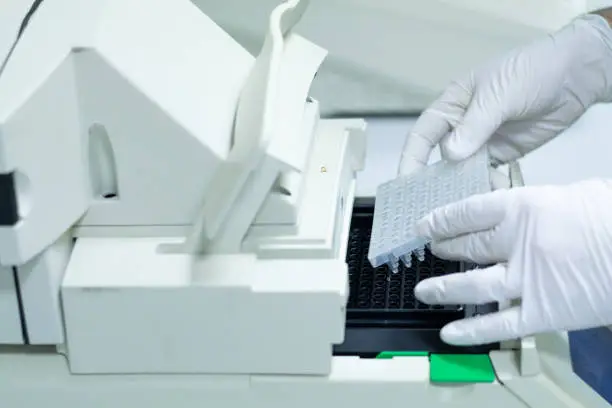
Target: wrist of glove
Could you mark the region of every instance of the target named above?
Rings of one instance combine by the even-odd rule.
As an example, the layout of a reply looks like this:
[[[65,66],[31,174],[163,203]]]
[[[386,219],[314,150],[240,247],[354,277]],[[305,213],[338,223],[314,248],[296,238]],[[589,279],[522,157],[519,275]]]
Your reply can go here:
[[[421,221],[417,228],[419,233],[432,239],[431,251],[441,258],[470,261],[491,267],[421,281],[414,290],[418,299],[428,304],[480,304],[520,299],[521,305],[495,313],[452,322],[441,330],[441,336],[444,341],[458,345],[472,345],[496,342],[553,330],[576,330],[612,324],[612,208],[612,181],[594,180],[563,186],[527,187],[498,191],[472,197],[436,210]]]
[[[612,29],[607,19],[597,14],[587,14],[576,19],[571,23],[552,36],[553,41],[563,44],[559,49],[562,63],[565,65],[568,76],[564,81],[564,85],[572,92],[577,92],[576,97],[585,106],[585,110],[593,104],[612,102]]]
[[[598,15],[586,15],[576,19],[564,28],[529,45],[515,50],[476,69],[460,80],[453,82],[437,100],[418,119],[407,138],[402,154],[399,173],[407,174],[419,169],[427,163],[434,147],[440,143],[443,158],[462,161],[486,145],[494,163],[507,163],[517,159],[551,140],[570,126],[594,103],[612,101],[612,30],[605,19]]]

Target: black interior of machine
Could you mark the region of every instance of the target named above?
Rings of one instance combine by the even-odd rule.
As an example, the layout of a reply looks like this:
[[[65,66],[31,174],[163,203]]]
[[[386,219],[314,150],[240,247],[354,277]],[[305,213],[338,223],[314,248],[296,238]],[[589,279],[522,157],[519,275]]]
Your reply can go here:
[[[371,198],[356,201],[351,223],[346,261],[349,269],[350,295],[347,307],[345,342],[334,349],[334,355],[357,355],[363,357],[374,357],[382,352],[413,352],[424,351],[436,353],[482,353],[498,348],[497,344],[474,347],[455,347],[442,342],[439,336],[440,329],[449,322],[468,316],[489,313],[495,309],[495,305],[475,306],[458,305],[454,306],[432,306],[421,303],[414,296],[414,286],[423,279],[466,270],[474,266],[458,262],[442,260],[427,252],[425,260],[421,262],[413,258],[412,267],[406,268],[401,262],[399,272],[395,274],[391,273],[385,265],[374,269],[367,258],[374,211],[374,202]]]

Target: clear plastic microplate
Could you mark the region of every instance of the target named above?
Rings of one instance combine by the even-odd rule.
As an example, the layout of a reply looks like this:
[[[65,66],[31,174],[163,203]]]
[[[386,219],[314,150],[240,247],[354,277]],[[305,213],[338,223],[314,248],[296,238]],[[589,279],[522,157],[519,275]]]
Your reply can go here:
[[[373,223],[368,258],[374,268],[387,263],[392,272],[397,272],[401,260],[407,267],[411,266],[413,253],[420,262],[424,259],[427,240],[414,234],[414,226],[423,217],[436,208],[452,203],[476,194],[491,191],[489,176],[488,155],[485,148],[466,160],[459,162],[440,161],[413,174],[402,176],[380,185],[377,190]]]

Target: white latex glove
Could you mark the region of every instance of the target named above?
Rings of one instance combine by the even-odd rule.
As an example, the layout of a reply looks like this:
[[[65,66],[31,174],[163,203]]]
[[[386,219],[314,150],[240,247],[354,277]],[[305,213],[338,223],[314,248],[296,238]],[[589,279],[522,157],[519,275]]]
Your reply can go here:
[[[399,169],[399,174],[408,174],[426,164],[433,148],[440,143],[443,158],[451,160],[464,160],[486,144],[494,163],[506,163],[517,159],[554,138],[578,119],[594,103],[612,100],[612,30],[606,20],[598,15],[587,15],[576,19],[563,29],[532,44],[516,50],[473,71],[465,79],[452,83],[438,100],[429,107],[417,121],[406,140]]]
[[[418,234],[432,238],[432,252],[441,258],[471,261],[491,267],[424,280],[415,287],[417,299],[429,304],[481,304],[521,299],[521,305],[495,313],[452,322],[442,329],[441,336],[445,342],[458,345],[472,345],[496,342],[553,330],[575,330],[612,324],[612,181],[594,180],[563,186],[527,187],[501,190],[472,197],[436,210],[421,221],[417,226]]]

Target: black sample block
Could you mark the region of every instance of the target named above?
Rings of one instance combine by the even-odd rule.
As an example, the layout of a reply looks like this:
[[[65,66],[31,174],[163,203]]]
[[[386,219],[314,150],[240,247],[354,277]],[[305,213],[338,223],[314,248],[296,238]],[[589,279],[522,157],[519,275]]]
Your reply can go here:
[[[481,347],[454,347],[443,343],[439,337],[439,330],[449,322],[478,313],[486,313],[491,311],[493,307],[465,307],[461,305],[449,306],[432,306],[419,302],[414,295],[414,289],[417,283],[428,278],[463,271],[474,266],[440,259],[426,251],[425,261],[420,262],[413,257],[412,267],[407,268],[401,262],[398,273],[392,274],[386,265],[374,269],[367,258],[374,210],[373,203],[360,204],[356,203],[352,218],[346,257],[349,273],[350,294],[346,312],[347,316],[345,342],[334,349],[336,355],[359,355],[365,357],[374,356],[383,351],[424,351],[440,353],[479,353],[498,348],[498,344]]]

